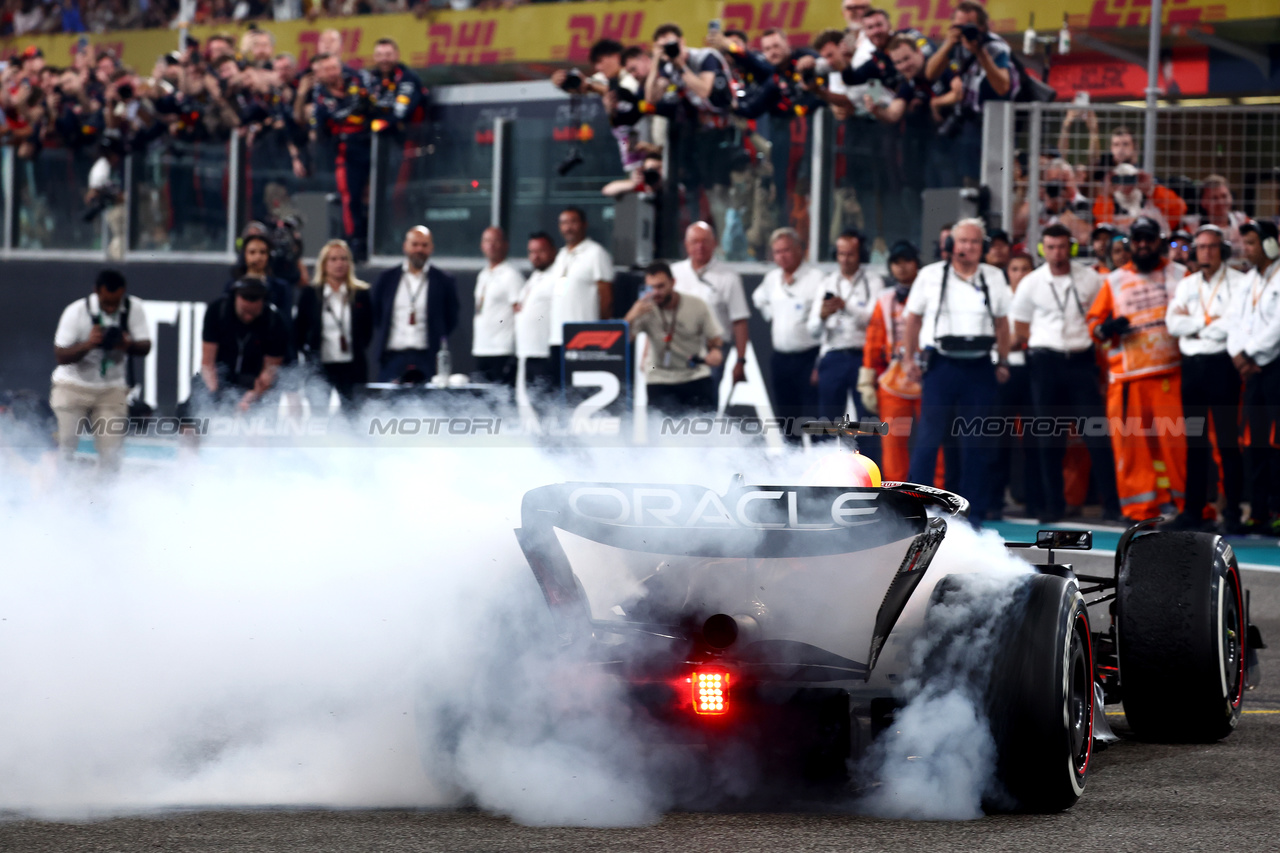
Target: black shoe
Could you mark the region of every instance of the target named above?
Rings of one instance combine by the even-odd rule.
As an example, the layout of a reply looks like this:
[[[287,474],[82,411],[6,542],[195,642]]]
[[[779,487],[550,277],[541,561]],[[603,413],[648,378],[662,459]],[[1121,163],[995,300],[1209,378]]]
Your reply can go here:
[[[1243,535],[1264,536],[1272,536],[1270,524],[1261,522],[1256,519],[1250,518],[1241,524],[1241,532]]]

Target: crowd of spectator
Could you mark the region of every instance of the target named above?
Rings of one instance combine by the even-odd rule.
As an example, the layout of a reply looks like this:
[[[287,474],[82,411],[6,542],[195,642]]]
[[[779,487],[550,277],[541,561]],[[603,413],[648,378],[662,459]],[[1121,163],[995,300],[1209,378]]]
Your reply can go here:
[[[22,241],[25,247],[40,247],[42,209],[85,209],[74,226],[91,230],[96,215],[105,211],[114,256],[126,238],[123,210],[112,211],[123,198],[121,166],[130,152],[161,151],[169,155],[163,188],[168,203],[157,221],[159,235],[172,234],[188,248],[220,249],[218,230],[225,227],[229,190],[226,180],[226,142],[234,133],[244,142],[248,218],[271,223],[286,219],[294,183],[317,174],[335,177],[338,235],[347,240],[359,261],[366,256],[368,192],[373,134],[388,138],[391,174],[398,174],[405,132],[424,119],[426,91],[415,74],[402,63],[394,39],[378,39],[369,69],[350,68],[340,59],[341,35],[336,29],[322,32],[316,56],[303,68],[290,53],[277,52],[274,37],[267,30],[249,29],[238,41],[225,34],[186,42],[186,48],[159,57],[147,77],[123,65],[111,51],[79,43],[67,68],[50,66],[38,47],[29,47],[0,73],[1,138],[13,147],[24,174]],[[76,180],[70,183],[40,156],[47,149],[62,149]]]

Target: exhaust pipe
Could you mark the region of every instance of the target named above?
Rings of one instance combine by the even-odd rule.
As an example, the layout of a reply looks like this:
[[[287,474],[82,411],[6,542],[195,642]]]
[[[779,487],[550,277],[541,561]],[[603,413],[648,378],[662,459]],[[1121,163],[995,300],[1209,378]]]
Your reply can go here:
[[[731,616],[727,614],[715,614],[705,621],[702,630],[703,640],[711,647],[718,650],[727,649],[741,639],[746,643],[752,640],[760,629],[757,622],[753,617],[745,615]]]

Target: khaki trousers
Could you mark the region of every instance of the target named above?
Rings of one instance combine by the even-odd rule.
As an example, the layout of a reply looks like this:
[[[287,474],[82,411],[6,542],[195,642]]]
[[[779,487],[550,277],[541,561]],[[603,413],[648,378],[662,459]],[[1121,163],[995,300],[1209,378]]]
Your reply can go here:
[[[95,388],[69,383],[56,383],[52,386],[50,405],[56,415],[58,426],[58,440],[61,454],[64,459],[70,459],[78,446],[81,421],[87,418],[102,467],[114,470],[118,468],[126,425],[119,422],[100,424],[93,430],[93,424],[101,419],[123,419],[127,417],[127,388],[122,386]]]

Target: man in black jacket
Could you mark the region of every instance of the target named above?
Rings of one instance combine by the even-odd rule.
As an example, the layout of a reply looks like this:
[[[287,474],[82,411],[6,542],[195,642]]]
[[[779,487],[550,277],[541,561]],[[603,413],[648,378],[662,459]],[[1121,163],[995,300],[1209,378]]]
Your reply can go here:
[[[459,306],[455,280],[451,275],[429,264],[434,242],[431,233],[425,226],[414,226],[406,235],[403,247],[405,260],[402,265],[383,272],[373,285],[371,301],[374,321],[373,356],[378,366],[378,381],[398,381],[408,370],[417,369],[429,377],[434,375],[441,346],[457,326]]]

